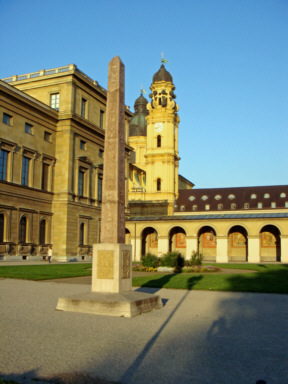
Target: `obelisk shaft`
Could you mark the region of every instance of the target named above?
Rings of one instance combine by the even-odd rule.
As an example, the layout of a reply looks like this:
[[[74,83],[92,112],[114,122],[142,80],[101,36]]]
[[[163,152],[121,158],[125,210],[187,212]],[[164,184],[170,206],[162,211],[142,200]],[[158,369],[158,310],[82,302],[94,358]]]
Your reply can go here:
[[[104,150],[103,186],[102,199],[101,230],[101,243],[125,243],[125,123],[124,119],[125,107],[124,103],[125,95],[125,67],[118,55],[109,62],[108,83],[107,108],[106,113],[106,125]]]

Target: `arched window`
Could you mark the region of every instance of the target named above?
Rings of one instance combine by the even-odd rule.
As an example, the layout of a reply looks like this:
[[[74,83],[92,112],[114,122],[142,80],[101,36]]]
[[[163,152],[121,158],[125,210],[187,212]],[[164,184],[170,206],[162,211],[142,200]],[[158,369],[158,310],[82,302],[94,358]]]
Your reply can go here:
[[[25,216],[23,216],[20,221],[19,239],[20,243],[25,243],[26,241],[27,225],[27,220]]]
[[[160,148],[161,146],[161,135],[158,135],[157,138],[157,147]]]
[[[40,223],[40,244],[46,244],[46,221],[44,218]]]
[[[0,214],[0,242],[3,242],[4,240],[4,214]]]
[[[84,234],[85,224],[83,223],[82,222],[80,226],[79,237],[79,245],[84,245]]]
[[[161,180],[159,177],[157,180],[157,191],[161,191]]]

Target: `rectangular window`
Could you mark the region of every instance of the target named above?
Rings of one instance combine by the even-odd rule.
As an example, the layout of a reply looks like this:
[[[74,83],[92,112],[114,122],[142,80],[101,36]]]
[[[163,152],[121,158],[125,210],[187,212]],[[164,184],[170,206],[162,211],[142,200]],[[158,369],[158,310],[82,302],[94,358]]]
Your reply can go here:
[[[102,202],[102,188],[103,180],[102,175],[98,175],[98,187],[97,198],[99,202]]]
[[[50,106],[54,109],[58,111],[59,111],[59,107],[60,95],[59,93],[54,93],[56,94],[51,94],[50,97]]]
[[[0,242],[3,242],[4,240],[4,214],[0,214]]]
[[[259,202],[258,204],[258,208],[261,209],[263,206],[262,202]]]
[[[83,98],[82,97],[81,104],[81,117],[85,118],[86,116],[86,112],[87,100]]]
[[[104,126],[104,111],[102,110],[100,110],[99,123],[100,128],[102,128],[103,130]]]
[[[205,205],[205,210],[210,210],[210,205],[208,204]]]
[[[271,208],[276,208],[276,202],[271,202]]]
[[[29,176],[29,163],[30,159],[24,156],[23,158],[22,165],[22,185],[27,186],[28,186]]]
[[[185,211],[185,206],[183,205],[180,206],[180,211]]]
[[[78,180],[78,195],[83,196],[84,194],[84,184],[85,172],[81,169],[79,169]]]
[[[19,239],[20,243],[24,243],[26,242],[27,228],[27,220],[25,216],[23,216],[20,221],[19,235]]]
[[[42,190],[47,191],[48,191],[48,187],[49,173],[49,167],[50,165],[46,163],[43,163],[42,170]]]
[[[99,157],[102,158],[103,158],[104,150],[100,149],[99,150]]]
[[[236,205],[237,204],[233,203],[231,205],[231,210],[235,210],[236,209]]]
[[[244,209],[249,209],[249,203],[244,203]]]
[[[193,211],[197,211],[197,205],[193,205],[192,208]]]
[[[32,134],[32,127],[34,127],[30,124],[26,122],[25,125],[25,133]]]
[[[286,201],[285,204],[285,208],[288,208],[288,201]]]
[[[45,131],[44,134],[44,140],[50,142],[51,142],[52,134],[49,132]]]
[[[223,204],[218,204],[218,210],[223,210]]]
[[[80,149],[85,150],[86,150],[86,142],[84,140],[80,140]]]
[[[7,179],[7,165],[8,151],[2,150],[1,148],[0,155],[0,180],[6,181]]]
[[[8,114],[4,113],[3,114],[3,123],[8,125],[12,125],[12,116]]]

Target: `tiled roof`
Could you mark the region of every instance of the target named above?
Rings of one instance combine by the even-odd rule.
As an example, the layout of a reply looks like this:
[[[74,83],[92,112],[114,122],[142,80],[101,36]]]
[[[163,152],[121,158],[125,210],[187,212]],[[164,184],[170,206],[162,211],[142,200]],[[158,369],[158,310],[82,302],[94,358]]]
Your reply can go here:
[[[286,213],[273,212],[269,213],[243,213],[239,214],[239,213],[232,214],[234,213],[216,214],[183,215],[165,216],[143,216],[131,217],[125,221],[166,221],[197,220],[230,219],[262,219],[267,218],[288,219],[288,209]]]
[[[288,185],[280,185],[278,186],[267,186],[222,188],[202,189],[179,190],[179,196],[175,204],[175,212],[210,211],[245,210],[287,208],[288,202]]]

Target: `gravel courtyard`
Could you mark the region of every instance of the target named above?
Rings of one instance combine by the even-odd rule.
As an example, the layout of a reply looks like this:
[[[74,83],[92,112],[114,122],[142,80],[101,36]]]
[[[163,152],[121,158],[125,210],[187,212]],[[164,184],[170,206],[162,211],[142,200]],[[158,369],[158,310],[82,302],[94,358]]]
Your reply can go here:
[[[1,326],[0,331],[0,377],[20,381],[24,383],[48,380],[55,382],[60,379],[69,384],[121,382],[135,384],[153,383],[234,384],[255,384],[257,380],[263,379],[269,384],[288,384],[288,295],[195,291],[141,289],[147,292],[158,292],[165,304],[163,309],[141,315],[131,319],[55,311],[59,296],[65,296],[89,291],[89,285],[68,283],[41,282],[7,279],[0,279]]]

